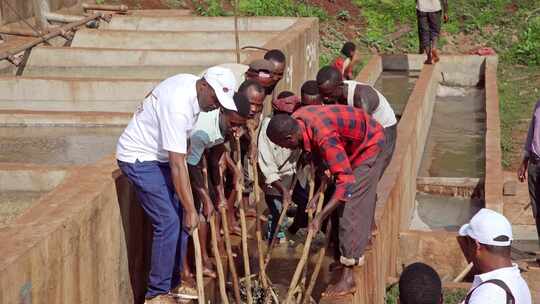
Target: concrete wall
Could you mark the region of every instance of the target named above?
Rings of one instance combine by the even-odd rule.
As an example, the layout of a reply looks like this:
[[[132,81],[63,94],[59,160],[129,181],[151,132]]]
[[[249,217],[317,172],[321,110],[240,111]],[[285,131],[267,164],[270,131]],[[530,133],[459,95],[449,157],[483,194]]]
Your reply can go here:
[[[162,31],[235,31],[234,18],[226,17],[190,17],[192,16],[170,18],[164,17],[125,16],[124,16],[117,16],[109,23],[103,23],[99,28],[114,30]],[[284,31],[295,23],[297,19],[282,17],[278,18],[270,17],[240,17],[238,20],[238,31]]]
[[[42,7],[47,7],[53,11],[68,7],[72,7],[75,6],[81,2],[80,0],[5,0],[0,3],[0,25],[8,23],[16,22],[20,21],[20,20],[16,13],[11,10],[9,6],[3,2],[8,2],[12,7],[16,9],[17,13],[25,18],[30,18],[34,16],[37,8]]]
[[[155,33],[142,31],[102,30],[82,29],[77,32],[71,45],[77,47],[113,48],[118,49],[138,49],[181,50],[192,49],[209,50],[218,48],[228,50],[235,50],[235,34],[231,31],[210,31],[202,32],[187,31],[183,32],[173,31]],[[246,32],[239,35],[240,45],[242,47],[248,45],[261,46],[280,32]]]

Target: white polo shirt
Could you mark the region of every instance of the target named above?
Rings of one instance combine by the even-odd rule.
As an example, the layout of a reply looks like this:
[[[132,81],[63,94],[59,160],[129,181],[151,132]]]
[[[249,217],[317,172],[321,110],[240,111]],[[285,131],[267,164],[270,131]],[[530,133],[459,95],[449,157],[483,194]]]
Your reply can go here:
[[[493,271],[475,276],[471,287],[471,291],[483,282],[494,279],[498,279],[507,284],[515,299],[515,304],[532,304],[531,295],[527,283],[522,277],[519,269],[517,265],[513,264],[514,266],[497,269]],[[506,304],[506,292],[495,284],[487,283],[474,290],[468,304]]]
[[[153,161],[168,162],[168,151],[187,154],[187,140],[200,112],[196,89],[197,76],[186,74],[180,74],[166,79],[155,87],[151,93],[136,110],[132,119],[120,137],[117,146],[116,158],[122,162],[134,163],[138,161]]]

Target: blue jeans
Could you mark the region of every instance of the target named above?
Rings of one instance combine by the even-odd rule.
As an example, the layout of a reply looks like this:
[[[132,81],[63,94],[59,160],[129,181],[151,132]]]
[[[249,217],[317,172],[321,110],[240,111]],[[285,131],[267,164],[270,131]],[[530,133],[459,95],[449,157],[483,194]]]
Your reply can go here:
[[[153,237],[150,272],[148,282],[148,286],[145,297],[152,298],[161,294],[166,294],[181,282],[180,275],[183,256],[186,252],[187,247],[188,233],[182,230],[183,210],[175,193],[171,178],[171,174],[169,164],[152,161],[129,163],[117,161],[121,170],[135,188],[142,207],[151,221],[153,229]]]

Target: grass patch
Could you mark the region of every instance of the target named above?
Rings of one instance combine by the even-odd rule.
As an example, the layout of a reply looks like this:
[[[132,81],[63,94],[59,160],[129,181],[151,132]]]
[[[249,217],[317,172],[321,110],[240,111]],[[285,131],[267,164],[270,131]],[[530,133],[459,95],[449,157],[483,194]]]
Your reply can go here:
[[[467,290],[461,289],[444,289],[443,292],[444,300],[444,304],[458,304],[463,301],[467,294]],[[385,304],[397,304],[397,300],[399,299],[399,292],[398,285],[396,284],[387,290],[386,299]]]
[[[301,2],[296,2],[292,0],[240,0],[239,9],[243,14],[253,16],[279,16],[302,17],[317,17],[320,21],[324,21],[328,19],[328,16],[324,10],[318,7]]]

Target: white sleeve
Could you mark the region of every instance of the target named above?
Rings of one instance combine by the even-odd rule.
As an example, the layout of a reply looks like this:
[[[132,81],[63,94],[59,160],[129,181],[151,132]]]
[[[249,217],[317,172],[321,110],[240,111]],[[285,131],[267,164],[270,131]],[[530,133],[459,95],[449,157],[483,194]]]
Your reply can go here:
[[[158,107],[158,114],[159,127],[161,134],[161,138],[163,149],[167,151],[185,154],[187,153],[187,143],[188,131],[192,128],[190,120],[183,111],[182,111],[173,105],[178,104],[183,103],[183,100],[167,101]]]
[[[506,292],[500,287],[491,283],[487,283],[482,285],[474,290],[468,304],[506,304]]]
[[[274,156],[271,150],[271,146],[272,144],[266,135],[266,131],[268,123],[265,121],[263,126],[261,128],[258,140],[258,163],[261,170],[265,178],[265,184],[269,185],[276,181],[280,180],[280,178],[278,166],[275,161]]]

